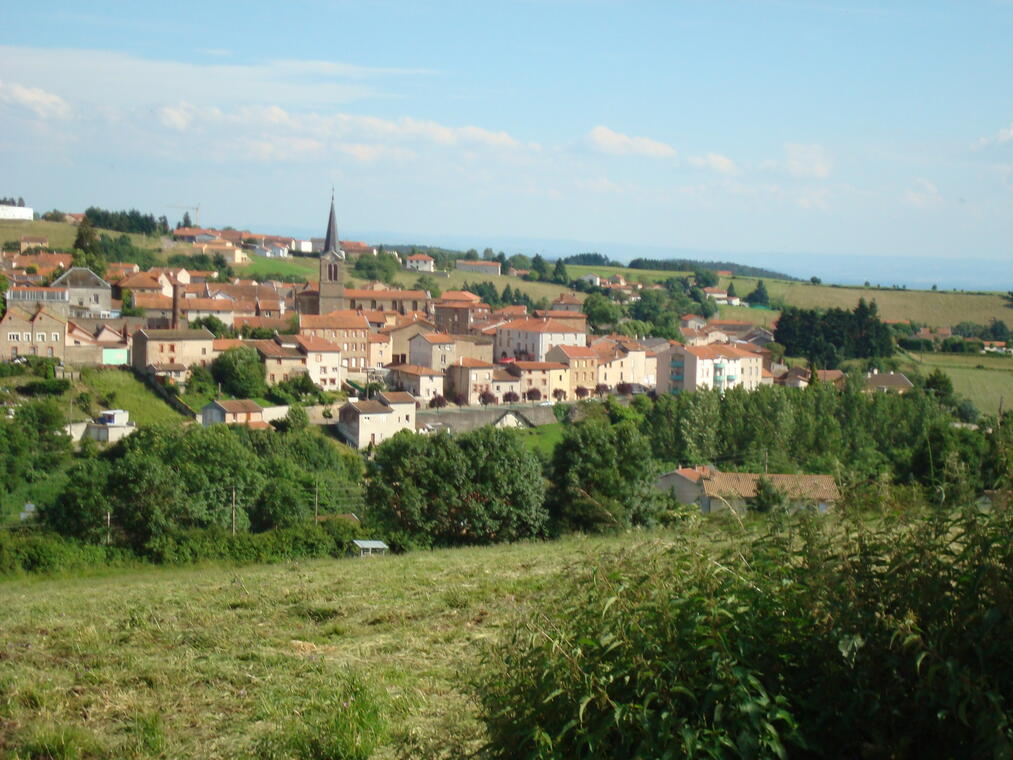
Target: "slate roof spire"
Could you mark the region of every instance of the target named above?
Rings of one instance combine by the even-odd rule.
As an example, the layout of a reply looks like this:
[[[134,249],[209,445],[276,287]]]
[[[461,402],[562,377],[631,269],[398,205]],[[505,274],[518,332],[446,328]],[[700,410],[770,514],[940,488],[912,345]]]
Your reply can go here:
[[[340,243],[338,239],[338,233],[334,201],[334,191],[332,187],[332,195],[330,207],[330,211],[324,244],[324,253],[337,252],[340,250]]]

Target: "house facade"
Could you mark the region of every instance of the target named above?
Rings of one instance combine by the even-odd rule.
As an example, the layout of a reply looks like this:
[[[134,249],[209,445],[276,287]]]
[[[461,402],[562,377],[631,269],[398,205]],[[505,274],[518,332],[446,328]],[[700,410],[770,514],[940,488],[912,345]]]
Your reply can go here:
[[[402,430],[416,430],[416,402],[408,393],[390,392],[379,394],[376,400],[361,400],[349,401],[339,409],[337,426],[339,433],[353,446],[358,449],[364,449],[371,445],[378,445]]]
[[[586,333],[580,331],[571,326],[552,319],[529,318],[510,321],[499,326],[495,333],[495,355],[497,359],[512,358],[542,362],[546,360],[546,354],[552,347],[561,345],[586,346]]]
[[[733,473],[721,472],[713,468],[704,466],[692,468],[681,468],[661,476],[656,483],[656,487],[663,492],[671,494],[682,504],[697,504],[705,515],[725,511],[744,512],[757,493],[757,486],[761,478],[766,478],[776,490],[784,495],[787,507],[792,510],[813,509],[822,513],[833,507],[840,499],[840,493],[833,477],[829,475],[816,475]]]
[[[10,305],[4,316],[0,321],[0,359],[12,360],[21,356],[38,356],[63,360],[65,356],[65,342],[67,323],[59,316],[48,311],[44,308],[38,307],[31,313],[15,305]]]

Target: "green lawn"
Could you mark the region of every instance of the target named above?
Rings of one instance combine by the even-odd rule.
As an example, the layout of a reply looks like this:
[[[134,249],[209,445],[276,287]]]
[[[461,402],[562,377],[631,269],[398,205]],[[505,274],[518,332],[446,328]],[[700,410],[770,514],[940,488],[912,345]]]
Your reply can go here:
[[[319,272],[319,262],[317,258],[299,257],[291,257],[287,259],[274,259],[256,255],[250,255],[250,264],[238,265],[234,268],[243,277],[265,280],[270,279],[272,275],[299,275],[304,277],[308,280],[317,280]]]
[[[631,534],[609,539],[569,538],[555,542],[424,552],[383,558],[304,561],[265,566],[106,571],[89,576],[0,582],[0,628],[4,633],[0,662],[0,749],[13,757],[233,758],[254,756],[258,742],[316,716],[342,680],[356,674],[382,695],[391,730],[375,758],[456,758],[471,755],[485,738],[467,682],[485,644],[498,636],[503,625],[571,568],[585,566],[595,555],[649,540],[671,540],[669,533]]]
[[[563,423],[554,423],[533,428],[524,429],[520,431],[526,445],[534,451],[543,453],[548,456],[552,455],[557,444],[562,440],[565,427]]]

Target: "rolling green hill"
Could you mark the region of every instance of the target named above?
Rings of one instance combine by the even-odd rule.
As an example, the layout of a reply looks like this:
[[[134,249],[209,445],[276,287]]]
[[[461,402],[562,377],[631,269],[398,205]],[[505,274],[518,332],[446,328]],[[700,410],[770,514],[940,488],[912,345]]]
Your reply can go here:
[[[23,236],[39,236],[48,238],[50,249],[70,252],[77,234],[77,227],[71,223],[38,221],[15,221],[1,220],[0,225],[0,242],[17,241]],[[134,234],[127,235],[135,246],[152,250],[161,250],[163,243],[160,237],[150,237]],[[97,229],[98,234],[106,234],[116,239],[125,233],[115,231]]]

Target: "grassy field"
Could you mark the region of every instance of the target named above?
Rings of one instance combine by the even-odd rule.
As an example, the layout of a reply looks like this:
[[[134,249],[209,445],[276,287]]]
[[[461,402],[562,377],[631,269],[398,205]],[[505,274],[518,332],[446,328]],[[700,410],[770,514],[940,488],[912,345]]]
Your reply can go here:
[[[84,368],[78,381],[73,379],[70,390],[55,398],[69,421],[74,422],[84,421],[92,417],[74,402],[82,392],[91,394],[93,411],[105,408],[120,408],[130,412],[130,420],[140,425],[182,422],[184,418],[127,370]],[[0,379],[0,388],[17,388],[40,378],[28,375]]]
[[[111,406],[129,411],[131,420],[139,425],[149,425],[165,423],[179,423],[185,418],[177,412],[139,380],[130,371],[120,370],[98,370],[85,368],[82,372],[81,381],[83,386],[98,399],[111,397]]]
[[[0,224],[0,242],[17,241],[24,235],[48,237],[49,247],[55,250],[66,251],[71,251],[77,232],[77,226],[62,222],[31,221],[14,221],[2,220]],[[128,234],[134,245],[141,248],[159,249],[163,246],[160,237],[150,237],[134,234]],[[115,239],[124,233],[98,229],[99,234],[106,233]]]
[[[534,428],[522,429],[520,433],[526,445],[534,451],[543,453],[548,456],[552,455],[556,446],[563,438],[564,427],[563,423],[553,423]]]
[[[622,275],[628,281],[647,283],[662,282],[674,277],[683,277],[693,272],[635,269],[618,266],[599,266],[567,265],[567,272],[571,278],[578,278],[589,273],[593,273],[605,278],[617,273]]]
[[[1013,401],[1013,360],[996,356],[926,353],[922,354],[909,354],[905,356],[906,364],[902,369],[915,368],[924,375],[936,368],[944,370],[951,379],[956,393],[971,400],[980,411],[990,414],[997,414],[1001,402],[1004,409],[1009,409]]]
[[[317,258],[297,257],[292,257],[288,259],[274,259],[252,254],[250,264],[238,265],[234,267],[240,276],[248,278],[269,279],[271,275],[300,275],[311,281],[317,279],[319,272],[319,262]]]
[[[384,558],[317,561],[239,568],[211,567],[110,572],[94,577],[16,580],[0,583],[0,753],[16,757],[251,757],[262,740],[311,719],[344,679],[356,674],[381,693],[392,728],[376,758],[464,757],[478,748],[484,736],[466,683],[483,647],[524,603],[555,583],[556,578],[601,552],[646,540],[644,533],[609,539],[570,538],[557,542],[426,552]]]

